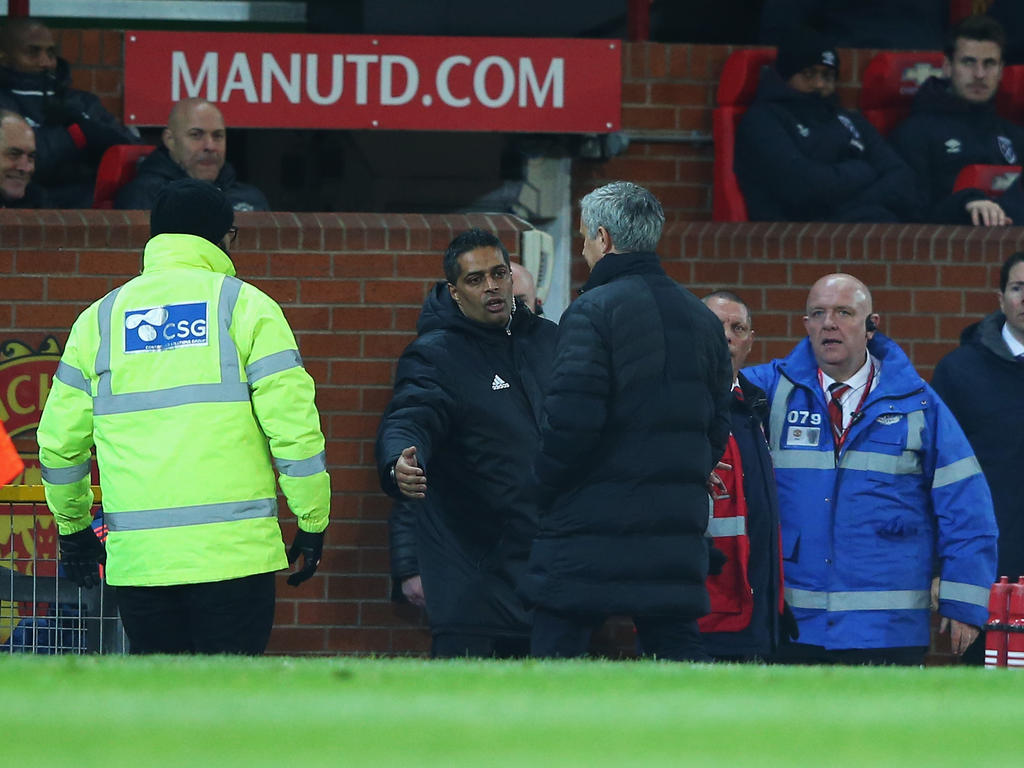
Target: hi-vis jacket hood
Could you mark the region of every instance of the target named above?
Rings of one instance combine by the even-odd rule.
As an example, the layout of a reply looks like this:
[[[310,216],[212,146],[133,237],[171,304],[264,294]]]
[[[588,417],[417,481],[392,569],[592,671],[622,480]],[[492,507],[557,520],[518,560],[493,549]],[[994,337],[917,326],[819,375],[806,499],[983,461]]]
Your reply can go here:
[[[281,569],[287,564],[276,515],[273,461],[280,475],[280,485],[303,531],[324,530],[329,514],[329,483],[312,379],[303,369],[295,341],[279,306],[262,292],[236,278],[229,257],[214,244],[192,235],[165,234],[153,238],[146,247],[143,273],[90,306],[74,324],[37,432],[48,503],[62,535],[82,530],[90,522],[90,450],[95,444],[108,536],[107,578],[111,585],[153,586],[218,581]]]

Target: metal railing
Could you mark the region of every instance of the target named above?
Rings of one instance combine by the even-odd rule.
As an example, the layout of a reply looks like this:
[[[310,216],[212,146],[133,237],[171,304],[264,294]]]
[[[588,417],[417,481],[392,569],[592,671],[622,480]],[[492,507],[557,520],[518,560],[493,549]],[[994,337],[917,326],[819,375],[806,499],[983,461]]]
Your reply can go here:
[[[126,643],[117,613],[113,589],[104,585],[89,589],[81,589],[63,575],[58,562],[57,534],[56,525],[46,506],[43,487],[36,485],[0,486],[0,653],[76,654],[125,652]],[[93,487],[96,499],[100,499],[99,487]]]

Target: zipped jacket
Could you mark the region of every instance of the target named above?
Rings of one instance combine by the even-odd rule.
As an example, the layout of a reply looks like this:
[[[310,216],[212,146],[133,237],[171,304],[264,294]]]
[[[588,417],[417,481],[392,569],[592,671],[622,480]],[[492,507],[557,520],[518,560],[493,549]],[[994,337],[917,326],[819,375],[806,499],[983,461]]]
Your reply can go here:
[[[928,646],[930,591],[932,575],[940,575],[939,614],[978,627],[986,622],[989,589],[995,575],[997,531],[990,492],[966,437],[947,407],[919,376],[896,344],[877,332],[869,343],[869,352],[880,361],[876,384],[855,416],[836,459],[827,407],[809,340],[804,339],[787,358],[744,370],[749,380],[767,391],[770,403],[769,436],[778,484],[785,574],[785,594],[799,625],[800,642],[832,649]]]
[[[280,486],[302,530],[319,533],[328,523],[330,491],[313,382],[302,366],[294,338],[278,304],[257,289],[235,278],[232,262],[216,245],[192,235],[164,234],[151,239],[145,249],[143,273],[84,310],[72,328],[37,432],[47,501],[61,534],[75,533],[90,524],[90,451],[95,444],[107,526],[107,578],[110,585],[155,586],[219,581],[281,569],[287,565],[278,522],[273,464],[280,473]]]

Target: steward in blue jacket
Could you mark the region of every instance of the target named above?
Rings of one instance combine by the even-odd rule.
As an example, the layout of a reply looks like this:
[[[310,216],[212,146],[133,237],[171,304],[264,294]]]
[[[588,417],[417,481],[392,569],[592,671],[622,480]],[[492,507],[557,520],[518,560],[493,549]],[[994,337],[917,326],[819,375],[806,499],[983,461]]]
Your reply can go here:
[[[747,205],[750,221],[864,221],[873,222],[910,220],[914,210],[914,174],[867,120],[855,112],[840,108],[835,95],[835,81],[839,58],[835,50],[809,30],[795,34],[781,46],[774,68],[763,68],[756,98],[737,128],[734,169]]]
[[[857,660],[886,663],[921,663],[929,638],[929,589],[933,576],[939,576],[938,611],[950,623],[954,652],[962,652],[986,621],[989,588],[995,576],[997,532],[989,490],[970,445],[949,409],[919,376],[897,344],[873,330],[868,289],[849,275],[831,275],[817,282],[808,300],[807,336],[787,358],[744,370],[750,381],[766,390],[770,404],[769,433],[780,501],[786,597],[798,622],[800,643],[819,654],[817,660],[847,661],[832,651],[876,649]],[[833,383],[850,385],[842,405],[845,428],[834,427],[824,389]],[[863,289],[861,300],[850,287]]]

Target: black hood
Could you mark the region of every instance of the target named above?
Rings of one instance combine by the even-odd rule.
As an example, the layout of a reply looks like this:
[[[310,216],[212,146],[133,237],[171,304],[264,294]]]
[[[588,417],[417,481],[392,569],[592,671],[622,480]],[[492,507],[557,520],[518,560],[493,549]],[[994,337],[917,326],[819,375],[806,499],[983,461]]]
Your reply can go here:
[[[912,113],[919,113],[963,114],[976,117],[989,115],[994,119],[996,115],[994,99],[984,103],[978,104],[963,99],[953,93],[948,79],[932,76],[919,89],[912,103]]]
[[[635,274],[665,274],[658,257],[654,252],[638,252],[616,253],[607,253],[593,268],[589,279],[579,292],[582,293],[605,284],[618,277]]]
[[[186,178],[186,171],[171,158],[166,146],[159,146],[144,159],[140,165],[138,171],[140,175],[151,174],[159,177],[168,182]],[[236,174],[230,163],[226,161],[213,184],[223,190],[236,182]]]
[[[55,73],[27,73],[19,72],[9,68],[0,66],[0,88],[23,91],[36,91],[50,94],[69,90],[71,82],[70,68],[68,62],[62,58],[58,58]]]
[[[533,315],[517,300],[513,297],[513,312],[507,331],[505,326],[493,326],[480,323],[467,318],[458,307],[450,294],[447,281],[439,281],[433,287],[424,302],[417,324],[417,333],[421,336],[436,330],[451,330],[489,340],[498,340],[524,327],[533,320]]]
[[[838,99],[834,92],[832,96],[824,98],[816,94],[805,94],[790,87],[772,66],[764,66],[761,71],[757,90],[756,99],[778,104],[797,115],[809,119],[814,117],[825,118],[837,114],[839,110]]]
[[[960,341],[961,345],[977,344],[983,347],[1000,358],[1012,362],[1016,361],[1002,336],[1002,329],[1006,319],[1000,310],[987,316],[980,321],[967,326],[961,333]]]

